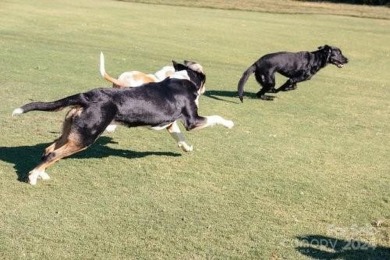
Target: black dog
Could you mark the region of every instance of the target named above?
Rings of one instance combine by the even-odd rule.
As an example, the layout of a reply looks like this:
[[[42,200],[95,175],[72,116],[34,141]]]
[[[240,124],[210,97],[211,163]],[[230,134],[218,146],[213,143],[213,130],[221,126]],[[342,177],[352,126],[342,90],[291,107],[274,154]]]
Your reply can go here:
[[[308,80],[321,69],[329,63],[333,64],[340,68],[345,64],[348,63],[348,59],[344,56],[339,48],[326,45],[318,48],[318,50],[313,52],[304,51],[295,53],[287,52],[281,52],[269,54],[262,57],[245,71],[238,83],[238,94],[242,103],[243,101],[243,97],[244,85],[252,73],[255,73],[255,77],[257,81],[262,87],[256,95],[261,99],[266,100],[273,100],[273,96],[266,96],[265,93],[277,93],[280,91],[287,91],[296,89],[297,83]],[[286,77],[289,78],[282,86],[275,90],[275,73],[277,72]]]
[[[126,88],[122,89],[112,88],[104,88],[96,89],[83,93],[74,95],[52,102],[32,102],[14,110],[13,115],[20,114],[35,110],[44,111],[56,111],[69,106],[73,107],[66,115],[61,136],[55,140],[53,144],[46,148],[41,161],[29,174],[29,183],[35,185],[38,178],[49,179],[49,175],[45,172],[46,168],[63,158],[85,149],[95,141],[112,121],[131,127],[146,126],[156,130],[167,129],[179,144],[186,141],[177,128],[176,120],[181,120],[187,130],[199,129],[218,124],[230,128],[234,126],[233,122],[216,115],[203,117],[198,115],[198,98],[203,89],[206,78],[202,72],[195,71],[184,65],[173,62],[178,75],[157,83],[151,83],[135,88]]]

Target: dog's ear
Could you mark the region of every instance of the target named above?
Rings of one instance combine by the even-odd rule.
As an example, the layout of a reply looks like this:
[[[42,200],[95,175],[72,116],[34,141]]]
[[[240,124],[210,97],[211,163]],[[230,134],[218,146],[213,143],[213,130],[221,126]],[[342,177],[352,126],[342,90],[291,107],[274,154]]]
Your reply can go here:
[[[189,66],[194,64],[197,62],[186,60],[184,60],[184,65]]]
[[[175,70],[176,71],[187,70],[188,68],[188,67],[184,65],[173,60],[172,61],[173,66]]]
[[[323,50],[323,51],[328,53],[328,57],[331,53],[333,48],[330,46],[326,44],[326,45],[318,47],[319,50]]]
[[[325,44],[326,45],[320,46],[318,48],[319,50],[326,49],[331,49],[331,47],[329,45]]]
[[[172,60],[173,67],[175,68],[176,67],[178,63],[176,61]]]
[[[326,62],[329,62],[330,57],[332,53],[333,48],[332,47],[328,45],[324,45],[322,48],[322,49],[326,55]]]
[[[321,46],[317,48],[321,50],[322,49],[326,49],[330,51],[333,49],[332,46],[326,44],[323,46]]]

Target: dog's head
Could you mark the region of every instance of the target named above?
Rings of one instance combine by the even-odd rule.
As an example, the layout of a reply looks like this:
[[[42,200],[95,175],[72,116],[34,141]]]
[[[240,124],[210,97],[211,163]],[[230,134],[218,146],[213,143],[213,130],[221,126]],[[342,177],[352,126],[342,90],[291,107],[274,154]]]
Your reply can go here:
[[[175,73],[172,77],[174,78],[185,79],[189,80],[194,83],[197,87],[201,95],[205,92],[205,85],[206,77],[203,71],[203,67],[198,63],[191,61],[184,61],[184,64],[178,63],[176,61],[172,61],[173,65],[174,68],[176,72]]]
[[[338,48],[333,46],[326,45],[318,47],[319,50],[324,52],[326,55],[326,62],[329,63],[330,63],[338,67],[338,68],[342,68],[344,64],[348,63],[348,58],[343,55],[341,50]]]
[[[198,63],[194,61],[192,61],[184,60],[184,65],[188,66],[189,68],[193,70],[204,74],[203,67]]]

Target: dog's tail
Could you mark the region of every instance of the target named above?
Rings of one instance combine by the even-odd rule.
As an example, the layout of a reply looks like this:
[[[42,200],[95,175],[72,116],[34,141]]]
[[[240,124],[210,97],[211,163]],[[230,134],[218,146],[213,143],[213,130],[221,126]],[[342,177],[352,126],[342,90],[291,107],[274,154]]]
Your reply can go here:
[[[101,52],[100,55],[100,65],[99,67],[101,76],[108,81],[113,83],[113,86],[117,88],[124,87],[122,83],[118,80],[112,77],[106,73],[105,68],[105,61],[103,52]]]
[[[61,110],[66,107],[71,106],[83,106],[87,104],[87,102],[84,97],[83,94],[76,94],[56,101],[50,102],[32,102],[15,109],[12,114],[12,116],[18,115],[32,111],[57,111]]]
[[[256,69],[256,65],[254,64],[248,68],[243,74],[238,83],[238,87],[237,88],[240,101],[243,102],[243,98],[244,86],[248,79],[250,75],[254,73]]]

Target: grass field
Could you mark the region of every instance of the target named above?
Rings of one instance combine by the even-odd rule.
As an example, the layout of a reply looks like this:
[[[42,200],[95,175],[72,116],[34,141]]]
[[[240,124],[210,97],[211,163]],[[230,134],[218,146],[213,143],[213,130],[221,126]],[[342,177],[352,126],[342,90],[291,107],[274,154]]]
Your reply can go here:
[[[0,124],[2,132],[0,139],[0,259],[341,259],[390,259],[390,133],[390,75],[390,20],[323,14],[283,14],[159,5],[113,1],[6,0],[0,3],[0,86],[2,93]],[[114,134],[104,134],[90,149],[59,162],[48,170],[52,180],[32,186],[17,180],[36,165],[44,147],[58,136],[65,111],[54,113],[34,112],[14,118],[10,116],[13,109],[32,100],[52,100],[100,86],[110,86],[98,75],[98,58],[101,50],[105,54],[107,71],[115,76],[126,70],[155,71],[172,60],[192,59],[202,63],[207,75],[207,91],[200,101],[200,115],[218,114],[235,122],[233,130],[217,127],[185,133],[189,143],[195,145],[192,153],[182,153],[166,132],[151,131],[141,128],[119,128]],[[296,91],[278,94],[274,102],[260,101],[254,98],[259,86],[252,77],[247,83],[244,103],[240,103],[236,95],[236,84],[242,73],[249,65],[265,53],[282,50],[314,50],[322,44],[337,45],[351,61],[342,70],[330,65],[321,71],[310,81],[301,83]]]

